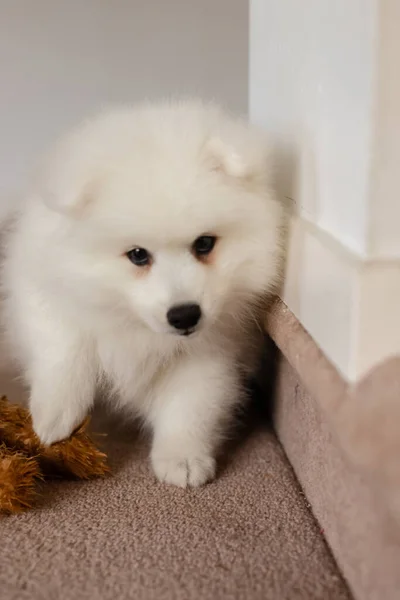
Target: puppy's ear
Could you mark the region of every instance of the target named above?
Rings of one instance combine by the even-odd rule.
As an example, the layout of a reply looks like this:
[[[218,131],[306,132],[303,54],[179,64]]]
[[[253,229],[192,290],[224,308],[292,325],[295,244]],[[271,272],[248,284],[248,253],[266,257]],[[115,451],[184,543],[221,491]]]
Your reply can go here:
[[[37,180],[37,192],[46,206],[54,211],[74,217],[79,217],[94,197],[96,179],[94,165],[89,165],[86,156],[79,156],[79,152],[73,154],[68,147],[59,147],[45,162]]]
[[[214,137],[208,139],[204,147],[204,155],[209,167],[216,171],[220,171],[233,178],[244,179],[251,177],[252,170],[250,165],[234,148],[223,142],[220,138]]]
[[[206,163],[209,168],[224,175],[234,182],[253,190],[262,192],[269,188],[271,177],[271,162],[269,146],[263,133],[252,130],[246,128],[226,142],[223,138],[212,137],[207,140],[203,148]]]
[[[92,186],[87,182],[81,182],[81,185],[73,186],[64,185],[59,187],[51,186],[42,187],[40,194],[45,205],[52,210],[73,217],[79,217],[90,203],[93,196],[92,193]]]

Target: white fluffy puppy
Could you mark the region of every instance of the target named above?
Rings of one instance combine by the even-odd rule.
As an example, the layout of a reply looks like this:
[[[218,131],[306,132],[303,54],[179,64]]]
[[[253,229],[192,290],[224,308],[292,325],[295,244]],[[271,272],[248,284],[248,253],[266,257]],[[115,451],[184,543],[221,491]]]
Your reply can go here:
[[[280,261],[282,207],[270,190],[266,148],[264,137],[241,120],[228,116],[217,107],[194,101],[116,110],[86,122],[62,140],[48,160],[35,188],[19,210],[7,244],[2,280],[6,294],[6,326],[30,390],[30,408],[36,433],[46,445],[68,437],[92,407],[97,388],[107,386],[109,400],[142,419],[153,431],[151,461],[158,479],[181,486],[202,484],[214,476],[216,451],[236,406],[244,400],[243,379],[256,368],[260,326],[260,304],[277,283]]]

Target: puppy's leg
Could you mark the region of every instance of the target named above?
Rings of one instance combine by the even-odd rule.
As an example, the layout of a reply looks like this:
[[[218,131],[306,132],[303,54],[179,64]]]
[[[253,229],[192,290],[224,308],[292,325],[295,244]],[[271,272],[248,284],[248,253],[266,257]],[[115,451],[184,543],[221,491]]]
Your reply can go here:
[[[215,476],[216,465],[215,460],[215,452],[224,434],[227,423],[232,415],[233,406],[240,400],[240,391],[237,377],[231,365],[216,357],[191,357],[183,360],[161,383],[155,400],[150,418],[154,429],[154,436],[151,454],[152,465],[157,478],[161,481],[183,487],[201,485]]]
[[[94,399],[95,385],[95,374],[93,358],[91,350],[87,343],[70,332],[63,336],[59,330],[51,341],[47,339],[47,348],[37,348],[36,355],[30,371],[31,388],[30,399],[30,408],[34,429],[43,444],[48,445],[67,438],[84,419],[91,408]]]
[[[96,380],[96,364],[92,343],[68,322],[56,315],[47,304],[43,307],[34,292],[24,297],[24,305],[19,304],[18,329],[20,334],[22,357],[27,382],[30,388],[30,407],[34,429],[42,442],[48,445],[68,437],[76,427],[83,421],[93,402]]]

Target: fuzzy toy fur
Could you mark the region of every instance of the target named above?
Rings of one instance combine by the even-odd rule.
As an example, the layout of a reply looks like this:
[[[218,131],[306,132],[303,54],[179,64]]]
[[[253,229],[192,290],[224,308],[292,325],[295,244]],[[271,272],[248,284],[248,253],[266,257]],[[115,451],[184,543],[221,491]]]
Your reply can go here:
[[[9,403],[4,396],[0,401],[0,513],[12,514],[30,508],[34,503],[38,494],[38,483],[46,477],[72,477],[80,479],[88,479],[105,476],[109,471],[106,461],[106,455],[95,446],[86,432],[87,421],[78,428],[69,439],[56,443],[51,446],[44,446],[34,432],[29,412],[21,406]]]
[[[113,405],[140,419],[153,431],[152,464],[157,477],[162,481],[182,486],[203,484],[215,475],[215,454],[237,406],[244,402],[243,380],[254,372],[261,343],[261,311],[264,300],[277,288],[281,261],[283,210],[270,187],[268,148],[262,133],[216,107],[198,102],[183,102],[112,111],[87,122],[65,137],[52,153],[36,186],[19,210],[7,246],[3,277],[6,299],[6,325],[30,390],[30,408],[36,433],[45,446],[68,437],[92,407],[97,388],[103,388]]]

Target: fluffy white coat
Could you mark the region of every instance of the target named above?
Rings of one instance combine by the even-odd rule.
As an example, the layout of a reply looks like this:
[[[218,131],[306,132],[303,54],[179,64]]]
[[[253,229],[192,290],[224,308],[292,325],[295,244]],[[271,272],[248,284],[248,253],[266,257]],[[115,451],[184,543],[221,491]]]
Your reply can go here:
[[[90,411],[98,388],[106,389],[109,401],[142,419],[153,431],[151,461],[158,479],[181,486],[201,484],[215,476],[215,455],[236,406],[244,400],[243,380],[255,370],[260,343],[260,305],[277,284],[281,255],[282,208],[270,188],[267,147],[264,136],[243,121],[227,115],[217,107],[196,102],[180,102],[109,111],[85,123],[61,140],[47,161],[31,193],[19,209],[7,243],[2,282],[6,295],[6,328],[30,390],[30,405],[35,431],[46,445],[67,437]],[[167,311],[173,306],[196,302],[203,314],[192,335],[183,336],[167,322]],[[193,254],[193,242],[201,235],[217,236],[215,247],[204,262]],[[151,256],[151,265],[135,266],[125,255],[134,247],[145,248]]]

